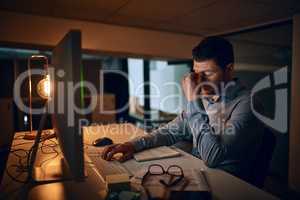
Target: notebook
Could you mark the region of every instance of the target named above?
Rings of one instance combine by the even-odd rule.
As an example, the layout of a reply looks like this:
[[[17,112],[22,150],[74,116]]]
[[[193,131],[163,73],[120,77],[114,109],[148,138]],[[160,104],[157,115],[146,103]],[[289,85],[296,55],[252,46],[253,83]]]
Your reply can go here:
[[[162,147],[153,148],[139,152],[134,154],[134,159],[139,162],[145,161],[156,160],[166,158],[177,157],[181,155],[180,152],[177,151],[169,147],[165,146],[160,146]]]

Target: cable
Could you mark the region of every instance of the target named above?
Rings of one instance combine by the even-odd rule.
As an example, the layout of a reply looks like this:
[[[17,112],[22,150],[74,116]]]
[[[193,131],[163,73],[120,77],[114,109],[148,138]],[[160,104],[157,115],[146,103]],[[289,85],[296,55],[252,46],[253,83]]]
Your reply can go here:
[[[22,161],[22,159],[23,159],[27,158],[28,154],[28,151],[24,149],[16,149],[10,152],[10,153],[17,157],[18,157],[18,162],[20,167],[24,168],[28,167],[24,165]],[[24,154],[23,156],[18,154],[19,153],[16,153],[20,151],[25,152],[25,156]]]
[[[27,166],[29,170],[31,157],[32,155],[33,148],[32,146],[29,150],[27,158]]]
[[[9,152],[11,156],[12,155],[15,156],[17,160],[14,164],[8,165],[6,167],[5,171],[10,180],[15,182],[22,183],[22,187],[15,188],[0,195],[0,199],[2,199],[2,197],[8,197],[13,194],[18,193],[22,191],[26,185],[30,183],[29,176],[29,168],[31,157],[32,159],[33,146],[28,150],[23,148],[19,148],[17,147],[22,147],[22,145],[32,144],[32,141],[28,141],[19,143],[16,144],[11,146],[11,148]],[[55,158],[61,153],[57,151],[57,149],[58,143],[52,140],[51,141],[52,137],[45,137],[47,138],[43,138],[39,141],[41,145],[40,148],[42,153],[45,154],[54,154],[55,152],[55,155],[45,160],[40,163],[40,167],[49,161]],[[18,135],[14,137],[14,141],[17,140],[19,141],[23,139],[24,135],[25,134],[21,135]],[[8,187],[11,183],[7,183],[7,184],[3,186],[1,190]],[[25,172],[27,175],[24,176]]]
[[[18,170],[19,166],[17,165],[11,165],[6,168],[6,173],[13,181],[21,183],[27,183],[27,178],[24,180],[22,180],[18,179],[19,176],[25,172],[23,171],[19,172],[16,176],[12,175],[9,171],[9,168],[14,167],[16,167]]]
[[[19,148],[15,149],[16,146],[19,146],[28,144],[32,144],[32,142],[24,142],[12,146],[12,148],[10,151],[10,153],[18,158],[17,163],[17,164],[8,165],[6,168],[6,173],[13,181],[21,183],[28,183],[28,177],[24,180],[19,179],[19,177],[23,174],[28,172],[29,167],[32,156],[33,147],[32,147],[28,150],[21,148]],[[57,145],[59,144],[54,141],[50,139],[52,138],[44,138],[46,139],[40,141],[41,143],[40,149],[43,154],[51,154],[55,153],[55,155],[45,160],[40,163],[40,167],[47,162],[55,158],[60,154],[56,149]],[[15,175],[12,174],[10,169],[11,169],[14,168],[14,172],[18,174]],[[46,148],[50,148],[51,149],[50,153],[49,151],[45,151]],[[23,152],[26,154],[22,155],[18,152]],[[47,144],[47,141],[52,142],[49,144]],[[23,163],[26,158],[26,164]]]
[[[56,158],[61,154],[58,152],[55,153],[57,154],[52,157],[45,160],[41,162],[39,166],[41,167],[46,163],[49,161],[55,159]]]
[[[42,144],[40,148],[42,153],[45,154],[50,154],[55,153],[57,152],[56,148],[58,145],[56,142],[50,139],[44,141],[40,144]],[[45,148],[49,148],[53,151],[52,152],[48,152],[44,150]],[[53,144],[46,144],[47,141],[51,142]]]
[[[43,141],[41,146],[40,148],[42,153],[45,154],[51,154],[55,153],[55,155],[41,162],[39,166],[41,167],[47,162],[54,159],[60,155],[60,153],[56,148],[58,145],[59,144],[54,141],[50,139],[47,140],[48,141],[52,143],[53,144],[45,144],[46,142],[46,140],[44,141]],[[45,148],[49,148],[53,151],[51,152],[47,152],[43,149]]]
[[[16,150],[12,150],[10,153],[18,158],[18,164],[14,164],[7,166],[6,171],[6,173],[13,181],[22,183],[26,183],[27,177],[25,181],[17,178],[24,173],[27,173],[28,171],[28,165],[24,165],[22,160],[28,157],[28,151],[27,151],[24,149],[14,149]],[[15,176],[13,176],[10,172],[9,168],[15,168],[15,172],[17,172],[19,173]],[[25,152],[25,155],[20,155],[16,152],[21,152],[19,151]]]

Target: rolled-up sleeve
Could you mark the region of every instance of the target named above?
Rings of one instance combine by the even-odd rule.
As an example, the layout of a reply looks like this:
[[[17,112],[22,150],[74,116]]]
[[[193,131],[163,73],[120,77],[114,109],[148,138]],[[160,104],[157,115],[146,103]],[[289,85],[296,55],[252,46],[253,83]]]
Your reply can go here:
[[[169,145],[175,144],[175,143],[188,137],[189,134],[185,127],[185,121],[183,117],[183,111],[182,113],[178,115],[175,119],[168,123],[153,131],[145,136],[140,137],[136,138],[131,141],[132,142],[134,146],[136,151],[140,151],[146,149],[154,147]]]

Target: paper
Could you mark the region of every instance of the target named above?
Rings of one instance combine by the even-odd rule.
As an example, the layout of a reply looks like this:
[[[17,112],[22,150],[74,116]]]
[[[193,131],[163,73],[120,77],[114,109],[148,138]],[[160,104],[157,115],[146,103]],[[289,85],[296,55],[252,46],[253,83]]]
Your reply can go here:
[[[169,147],[163,146],[161,147],[153,148],[139,152],[135,154],[134,155],[135,160],[140,162],[143,161],[147,161],[160,159],[167,158],[176,157],[181,155],[180,152],[177,151]]]

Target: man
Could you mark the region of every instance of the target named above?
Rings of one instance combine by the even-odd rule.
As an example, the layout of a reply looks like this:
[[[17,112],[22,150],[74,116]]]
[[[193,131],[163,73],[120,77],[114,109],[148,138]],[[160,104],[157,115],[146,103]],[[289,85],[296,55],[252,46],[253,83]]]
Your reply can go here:
[[[182,79],[182,88],[187,101],[187,106],[174,120],[143,137],[135,139],[129,142],[110,146],[105,149],[102,155],[103,159],[111,160],[114,154],[119,153],[123,153],[122,162],[133,157],[133,153],[149,148],[165,145],[171,145],[179,141],[186,140],[193,142],[193,149],[192,154],[198,157],[204,161],[208,167],[213,167],[222,169],[237,176],[246,180],[249,178],[251,171],[251,166],[261,144],[263,132],[263,126],[253,115],[251,109],[249,92],[243,87],[239,81],[233,78],[234,57],[232,45],[225,39],[218,37],[208,37],[199,43],[192,51],[194,63],[193,72]]]

